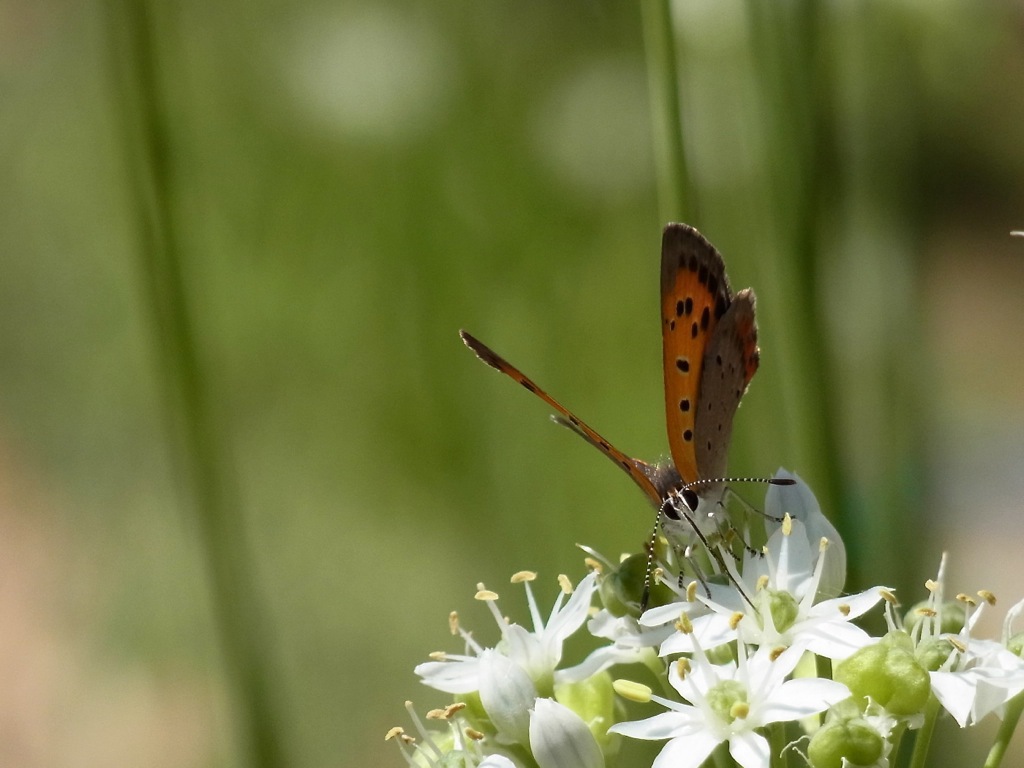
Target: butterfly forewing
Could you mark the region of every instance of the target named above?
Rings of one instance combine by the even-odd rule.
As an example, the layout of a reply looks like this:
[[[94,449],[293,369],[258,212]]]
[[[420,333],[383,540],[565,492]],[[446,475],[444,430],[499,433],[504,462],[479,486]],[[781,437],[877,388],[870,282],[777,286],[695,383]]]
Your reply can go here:
[[[528,377],[484,344],[463,329],[460,335],[465,344],[485,363],[510,377],[544,401],[560,415],[559,422],[570,428],[589,442],[615,463],[629,475],[656,507],[660,507],[663,499],[649,476],[654,474],[654,469],[644,462],[633,459],[614,447],[598,433],[545,392]]]
[[[709,467],[704,466],[705,451],[697,449],[697,439],[705,441],[714,437],[700,433],[705,421],[697,419],[698,408],[707,408],[701,388],[705,383],[704,374],[707,352],[721,319],[729,309],[732,299],[721,255],[699,232],[685,224],[670,224],[664,229],[662,246],[661,291],[663,354],[667,429],[671,456],[683,481],[689,483],[708,476]],[[722,442],[720,450],[724,454],[728,446]]]

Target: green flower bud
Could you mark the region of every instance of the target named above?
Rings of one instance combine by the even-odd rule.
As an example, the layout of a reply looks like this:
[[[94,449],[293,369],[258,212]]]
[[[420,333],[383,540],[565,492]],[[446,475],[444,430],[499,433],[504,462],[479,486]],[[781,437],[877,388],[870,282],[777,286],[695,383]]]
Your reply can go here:
[[[874,765],[883,754],[885,739],[863,718],[858,714],[851,717],[830,717],[828,721],[814,733],[808,746],[808,757],[814,768],[842,768],[844,759],[851,765]]]
[[[834,679],[847,685],[855,697],[862,699],[869,697],[893,715],[906,716],[922,711],[932,690],[928,673],[915,657],[912,641],[904,632],[890,632],[878,643],[859,650],[836,666]]]
[[[617,744],[620,739],[607,733],[607,729],[615,722],[614,711],[616,700],[612,685],[613,680],[609,672],[603,671],[577,683],[559,684],[555,686],[555,700],[575,712],[588,726],[591,732],[607,756],[611,742]]]
[[[938,633],[958,634],[964,627],[966,616],[963,604],[958,601],[947,601],[942,604],[941,612],[942,618]],[[927,601],[922,601],[911,607],[904,616],[904,624],[907,631],[912,633],[916,625],[924,620],[931,620],[932,609]]]
[[[948,658],[953,650],[953,646],[947,639],[940,637],[932,637],[921,642],[915,650],[915,656],[923,668],[929,671],[937,671]]]
[[[770,595],[769,603],[772,620],[777,631],[783,633],[792,626],[799,614],[799,606],[793,595],[788,592],[773,590]]]
[[[715,665],[720,665],[736,661],[737,657],[736,652],[736,646],[735,642],[730,642],[721,644],[705,651],[705,654],[709,662]]]
[[[614,569],[601,578],[599,586],[599,594],[603,605],[611,614],[617,617],[628,615],[639,617],[648,565],[647,554],[639,553],[630,556],[624,560]],[[664,584],[654,584],[652,578],[650,595],[648,601],[648,608],[669,603],[674,599],[674,593]]]

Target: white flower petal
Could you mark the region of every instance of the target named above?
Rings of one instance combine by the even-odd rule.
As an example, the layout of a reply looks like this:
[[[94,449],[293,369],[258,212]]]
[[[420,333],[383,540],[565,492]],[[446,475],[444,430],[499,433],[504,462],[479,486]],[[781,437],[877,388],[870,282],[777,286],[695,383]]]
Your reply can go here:
[[[509,624],[504,628],[501,649],[508,657],[528,671],[534,678],[545,671],[549,672],[553,665],[547,657],[537,636],[519,624]]]
[[[835,621],[816,626],[810,625],[804,629],[797,629],[794,633],[794,644],[802,644],[810,651],[820,656],[834,660],[841,660],[845,659],[861,648],[875,641],[870,635],[856,625]]]
[[[713,648],[736,639],[736,632],[730,625],[730,616],[719,614],[711,614],[694,620],[691,633],[676,632],[662,644],[658,654],[662,657],[678,653],[692,653],[694,649],[694,640],[707,650]]]
[[[810,611],[810,615],[814,616],[829,615],[841,609],[846,619],[856,618],[864,614],[881,601],[883,591],[892,591],[890,587],[876,586],[855,595],[827,599],[815,604]]]
[[[660,625],[643,626],[635,619],[629,616],[616,617],[604,608],[587,623],[588,631],[596,637],[612,640],[617,646],[641,648],[646,647],[656,647],[675,631],[671,624],[680,614],[676,611]]]
[[[555,670],[555,680],[557,684],[565,683],[580,682],[615,665],[621,664],[644,663],[648,657],[654,657],[654,650],[650,648],[640,648],[620,647],[612,645],[599,648],[592,652],[584,661],[577,665],[563,670]]]
[[[480,698],[485,711],[502,736],[524,745],[529,744],[529,710],[533,707],[537,693],[529,676],[522,668],[504,655],[492,649],[487,649],[480,654]]]
[[[729,751],[732,757],[744,768],[768,768],[770,757],[770,750],[768,741],[762,736],[751,731],[745,731],[732,735],[729,740]]]
[[[490,755],[483,760],[479,765],[478,768],[516,768],[515,764],[509,757],[502,755]]]
[[[720,741],[716,739],[708,733],[698,732],[684,739],[680,738],[669,741],[661,751],[653,763],[651,768],[699,768],[711,753]]]
[[[604,768],[604,758],[598,743],[584,721],[574,711],[551,699],[541,698],[536,700],[530,720],[530,745],[532,753],[540,768]]]
[[[774,477],[793,479],[797,483],[788,486],[770,485],[765,498],[765,515],[780,518],[787,512],[794,520],[800,520],[804,526],[804,533],[811,547],[816,550],[822,537],[828,539],[829,545],[824,563],[824,571],[819,587],[819,594],[827,596],[840,595],[846,579],[846,554],[845,547],[836,529],[822,513],[819,505],[810,488],[795,474],[780,468]]]
[[[609,728],[609,732],[621,734],[633,738],[648,740],[656,740],[669,739],[681,735],[689,735],[693,730],[695,726],[699,726],[701,721],[698,713],[694,708],[687,705],[680,705],[682,711],[675,710],[664,712],[642,720],[621,722],[615,724]]]
[[[974,699],[974,683],[961,674],[945,672],[929,672],[932,690],[941,705],[954,719],[962,728],[967,725]]]
[[[565,606],[552,615],[543,631],[544,642],[553,645],[557,645],[557,657],[555,663],[559,660],[561,651],[561,643],[582,626],[588,617],[593,595],[596,588],[597,573],[592,572],[585,577],[574,590]]]
[[[642,626],[649,627],[659,626],[671,623],[678,619],[682,613],[688,613],[693,604],[680,602],[673,602],[667,604],[650,608],[641,615],[639,622]]]
[[[417,665],[414,669],[415,674],[420,675],[422,683],[443,692],[455,694],[464,694],[479,690],[479,669],[478,658],[462,656],[449,656],[447,661],[435,661],[427,662]]]
[[[845,685],[834,681],[816,678],[801,678],[785,682],[772,692],[770,701],[758,709],[757,718],[760,725],[798,719],[823,711],[832,705],[851,697],[851,693]]]

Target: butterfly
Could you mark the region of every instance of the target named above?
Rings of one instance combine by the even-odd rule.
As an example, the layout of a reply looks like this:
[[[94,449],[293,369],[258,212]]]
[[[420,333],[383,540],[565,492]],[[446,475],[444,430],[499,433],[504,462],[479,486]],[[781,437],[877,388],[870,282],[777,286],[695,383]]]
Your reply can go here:
[[[671,459],[654,464],[628,456],[544,391],[531,379],[468,332],[459,331],[463,342],[485,363],[512,378],[557,411],[556,421],[576,432],[628,474],[659,513],[662,530],[677,542],[696,535],[707,544],[701,525],[721,502],[734,415],[759,363],[754,292],[748,288],[734,294],[729,285],[722,256],[693,226],[672,222],[663,229],[661,256],[661,324],[666,422]],[[698,509],[713,511],[697,516]]]

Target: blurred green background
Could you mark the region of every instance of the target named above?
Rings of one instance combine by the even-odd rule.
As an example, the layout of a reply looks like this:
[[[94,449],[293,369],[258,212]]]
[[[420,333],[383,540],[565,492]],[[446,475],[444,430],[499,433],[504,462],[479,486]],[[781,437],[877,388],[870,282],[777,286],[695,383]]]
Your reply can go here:
[[[147,166],[132,138],[139,105],[123,89],[149,60],[164,146],[165,198],[205,394],[240,517],[227,519],[252,561],[244,591],[221,599],[264,609],[265,676],[289,766],[400,765],[384,731],[406,721],[401,701],[410,697],[421,711],[446,701],[417,683],[412,666],[449,642],[446,615],[453,608],[488,641],[489,617],[471,598],[479,580],[502,593],[512,571],[538,569],[545,603],[560,572],[582,575],[577,540],[613,556],[639,547],[652,516],[626,477],[572,435],[547,423],[545,406],[477,362],[455,335],[464,326],[505,355],[624,450],[652,461],[666,451],[660,392],[657,265],[661,230],[640,10],[630,3],[358,2],[84,3],[0,0],[0,699],[0,764],[16,766],[234,766],[245,762],[233,718],[202,523],[168,403],[145,235],[149,202],[134,183]],[[758,292],[762,366],[737,421],[731,472],[767,475],[782,464],[810,481],[858,559],[850,588],[884,582],[916,601],[943,548],[953,551],[953,591],[986,588],[1019,599],[1024,442],[1023,353],[1024,241],[1008,234],[1024,227],[1024,5],[966,0],[781,4],[702,0],[675,4],[686,156],[699,205],[691,220],[725,253],[733,285]]]

